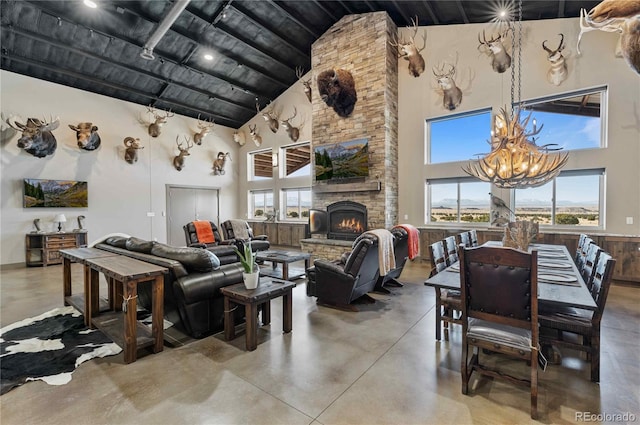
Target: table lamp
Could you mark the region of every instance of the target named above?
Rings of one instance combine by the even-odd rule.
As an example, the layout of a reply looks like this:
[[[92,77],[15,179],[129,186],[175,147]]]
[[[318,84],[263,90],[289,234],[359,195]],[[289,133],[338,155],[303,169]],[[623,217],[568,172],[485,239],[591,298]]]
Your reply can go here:
[[[62,232],[62,223],[64,223],[67,221],[65,215],[63,214],[57,214],[54,219],[53,221],[58,223],[58,232]]]

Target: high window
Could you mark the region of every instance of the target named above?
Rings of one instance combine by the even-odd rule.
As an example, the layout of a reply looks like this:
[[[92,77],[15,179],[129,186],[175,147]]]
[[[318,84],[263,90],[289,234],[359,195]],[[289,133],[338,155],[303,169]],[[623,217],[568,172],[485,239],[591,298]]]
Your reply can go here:
[[[282,154],[282,159],[284,178],[291,177],[311,176],[311,172],[310,157],[311,159],[310,147],[310,143],[307,142],[297,144],[283,147],[281,150]]]
[[[248,153],[249,175],[249,179],[254,181],[259,180],[273,179],[272,153],[271,148],[267,150],[256,151]]]
[[[457,114],[441,118],[435,118],[426,121],[427,127],[427,164],[434,164],[458,161],[466,161],[472,159],[478,154],[487,153],[491,150],[488,141],[490,134],[492,121],[491,108],[467,113]]]
[[[283,213],[281,219],[286,220],[308,220],[309,216],[309,210],[311,206],[311,192],[310,188],[292,188],[290,189],[285,189],[281,191],[282,195],[281,194],[282,209]]]

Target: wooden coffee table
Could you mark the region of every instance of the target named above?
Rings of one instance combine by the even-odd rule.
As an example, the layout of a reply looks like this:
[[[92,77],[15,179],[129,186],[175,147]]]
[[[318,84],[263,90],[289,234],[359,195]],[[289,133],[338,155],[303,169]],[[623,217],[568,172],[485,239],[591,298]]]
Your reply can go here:
[[[274,265],[273,270],[269,270],[268,268],[262,268],[260,271],[261,276],[269,276],[275,278],[280,278],[284,280],[290,280],[299,278],[305,275],[310,265],[310,260],[311,254],[306,252],[288,251],[269,250],[267,251],[261,251],[257,252],[256,259],[262,261],[270,261]],[[289,274],[289,264],[301,260],[305,261],[304,269],[301,273],[291,276]],[[278,263],[282,263],[282,273],[280,274],[276,267]]]
[[[258,307],[260,309],[263,326],[270,323],[270,300],[283,296],[283,333],[289,333],[292,329],[292,290],[297,284],[293,282],[261,276],[259,286],[255,289],[246,289],[243,283],[227,286],[220,289],[224,297],[224,332],[226,341],[235,338],[235,325],[232,304],[243,305],[245,309],[246,331],[246,349],[251,352],[257,348]]]

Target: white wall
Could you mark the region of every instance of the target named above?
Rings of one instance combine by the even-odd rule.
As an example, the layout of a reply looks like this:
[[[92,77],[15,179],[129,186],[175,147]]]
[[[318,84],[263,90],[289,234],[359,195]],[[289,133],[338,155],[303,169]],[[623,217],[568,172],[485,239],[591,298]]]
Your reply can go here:
[[[89,242],[111,232],[123,232],[142,238],[166,242],[166,184],[220,188],[220,220],[237,217],[238,191],[238,147],[232,140],[233,129],[217,125],[200,146],[194,146],[186,160],[186,167],[180,173],[172,166],[172,159],[178,152],[175,141],[176,136],[191,135],[197,130],[196,120],[175,114],[162,128],[162,134],[157,138],[148,137],[146,128],[138,123],[138,117],[149,118],[144,106],[126,102],[9,72],[1,71],[0,76],[1,108],[5,117],[11,114],[22,116],[23,123],[29,117],[60,117],[60,127],[53,132],[59,144],[54,155],[43,158],[37,158],[17,148],[17,135],[9,139],[2,137],[0,150],[1,238],[0,264],[20,263],[24,261],[24,234],[33,230],[32,220],[39,217],[44,230],[52,230],[54,214],[64,213],[67,218],[66,229],[77,228],[77,215],[85,215]],[[22,182],[24,178],[88,181],[89,197],[89,208],[22,208]],[[83,151],[76,146],[75,134],[68,126],[89,120],[99,127],[102,144],[97,151]],[[144,149],[139,151],[139,161],[133,165],[124,161],[123,139],[128,136],[140,138]],[[212,165],[218,151],[231,152],[232,162],[227,162],[225,176],[213,176]],[[154,212],[156,217],[147,217],[147,212]]]
[[[564,169],[589,168],[606,168],[606,221],[603,233],[640,235],[640,76],[630,69],[623,59],[614,57],[617,35],[596,31],[584,35],[581,44],[582,57],[576,55],[576,42],[579,31],[578,18],[523,22],[522,76],[522,100],[536,98],[600,86],[608,86],[608,109],[607,148],[570,152],[570,159]],[[462,89],[469,85],[470,69],[475,76],[456,113],[490,107],[496,112],[510,103],[511,70],[501,74],[492,71],[488,57],[478,52],[477,34],[484,29],[491,30],[487,24],[422,27],[427,33],[427,47],[423,52],[426,62],[426,71],[418,78],[410,77],[404,59],[399,62],[399,186],[399,217],[409,216],[407,222],[424,227],[425,197],[424,183],[427,178],[457,176],[466,162],[432,165],[425,165],[425,119],[451,114],[442,108],[442,100],[436,91],[432,67],[443,61],[453,61],[457,50],[459,57],[456,80]],[[546,79],[548,63],[540,43],[548,38],[550,46],[556,46],[559,33],[564,33],[569,67],[569,78],[559,87],[549,84]],[[498,194],[508,202],[510,193],[505,191]],[[634,224],[626,225],[626,217],[633,217]],[[401,28],[401,34],[409,35],[406,28]],[[455,140],[450,147],[455,150]]]

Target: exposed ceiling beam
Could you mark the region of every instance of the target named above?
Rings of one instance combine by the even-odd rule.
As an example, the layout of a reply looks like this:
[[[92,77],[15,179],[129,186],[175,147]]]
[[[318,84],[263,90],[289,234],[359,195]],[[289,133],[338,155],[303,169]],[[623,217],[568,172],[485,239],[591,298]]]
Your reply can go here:
[[[258,96],[269,99],[269,95],[254,88],[247,87],[240,81],[230,79],[224,75],[210,70],[198,68],[188,65],[182,65],[179,59],[161,54],[156,51],[154,53],[157,58],[181,67],[185,69],[202,75],[206,75],[223,82],[234,88],[238,89],[238,93],[243,93],[252,98]],[[122,35],[117,35],[93,28],[65,19],[59,19],[75,26],[84,28],[109,38],[118,40],[136,47],[142,49],[143,46],[138,41]],[[58,11],[52,9],[46,6],[47,2],[34,3],[33,6],[52,17],[57,18],[59,14]]]
[[[341,17],[333,13],[333,11],[327,7],[325,5],[323,1],[315,0],[313,0],[314,5],[315,4],[323,10],[333,21],[337,22]]]
[[[439,25],[440,21],[436,15],[432,7],[431,6],[430,1],[425,0],[422,3],[427,11],[432,20],[433,25]]]
[[[346,1],[338,0],[338,2],[348,13],[349,14],[354,14],[355,12],[355,10],[351,8],[348,1]]]
[[[169,105],[179,106],[178,107],[214,117],[215,120],[222,125],[229,126],[233,128],[239,128],[244,122],[206,110],[196,108],[178,101],[158,97],[132,87],[106,81],[107,80],[90,77],[72,70],[66,69],[56,66],[55,67],[45,63],[31,59],[13,55],[13,56],[2,50],[1,56],[7,60],[20,62],[40,68],[49,70],[51,72],[65,75],[90,82],[98,86],[108,87],[112,89],[130,92],[149,99],[153,101],[160,101]],[[149,101],[140,105],[148,105]]]
[[[244,7],[239,5],[237,3],[231,6],[231,8],[255,25],[264,29],[270,33],[282,43],[286,45],[297,53],[304,58],[306,62],[310,63],[311,59],[308,53],[303,52],[300,48],[296,46],[287,40],[287,37],[283,35],[276,31],[273,27],[269,27],[266,23],[262,22],[257,16],[250,11]]]
[[[288,88],[290,86],[290,82],[283,81],[276,77],[268,74],[266,70],[260,70],[255,67],[244,62],[243,59],[230,52],[224,52],[219,49],[209,45],[205,45],[207,49],[214,51],[221,56],[225,56],[244,66],[248,69],[261,75],[284,88]],[[142,11],[131,9],[132,3],[128,3],[127,10],[136,16],[153,24],[158,24],[158,21],[153,17]],[[174,27],[168,29],[190,41],[199,45],[203,45],[202,41],[197,39],[190,33],[180,28]],[[237,38],[216,26],[213,26],[214,30],[223,32],[226,35],[239,41],[269,58],[269,54],[261,51]],[[282,64],[284,66],[288,66],[275,59],[271,58],[275,62]],[[209,22],[208,20],[194,14],[197,17]],[[127,5],[126,1],[123,5]],[[291,72],[294,72],[293,67]]]
[[[565,0],[559,0],[558,3],[558,17],[560,18],[564,18],[565,16]]]
[[[364,3],[368,8],[370,12],[375,12],[377,10],[375,6],[369,1],[364,1]]]
[[[469,24],[470,22],[465,11],[463,6],[460,0],[456,0],[456,5],[465,24]]]
[[[403,8],[399,6],[396,0],[391,0],[391,2],[394,7],[400,14],[403,18],[407,24],[407,25],[411,25],[411,18],[405,13]]]
[[[314,30],[309,27],[307,23],[302,22],[302,20],[282,5],[272,0],[265,0],[272,5],[278,10],[286,15],[287,17],[293,21],[299,26],[310,34],[316,39],[320,38],[321,34]]]

